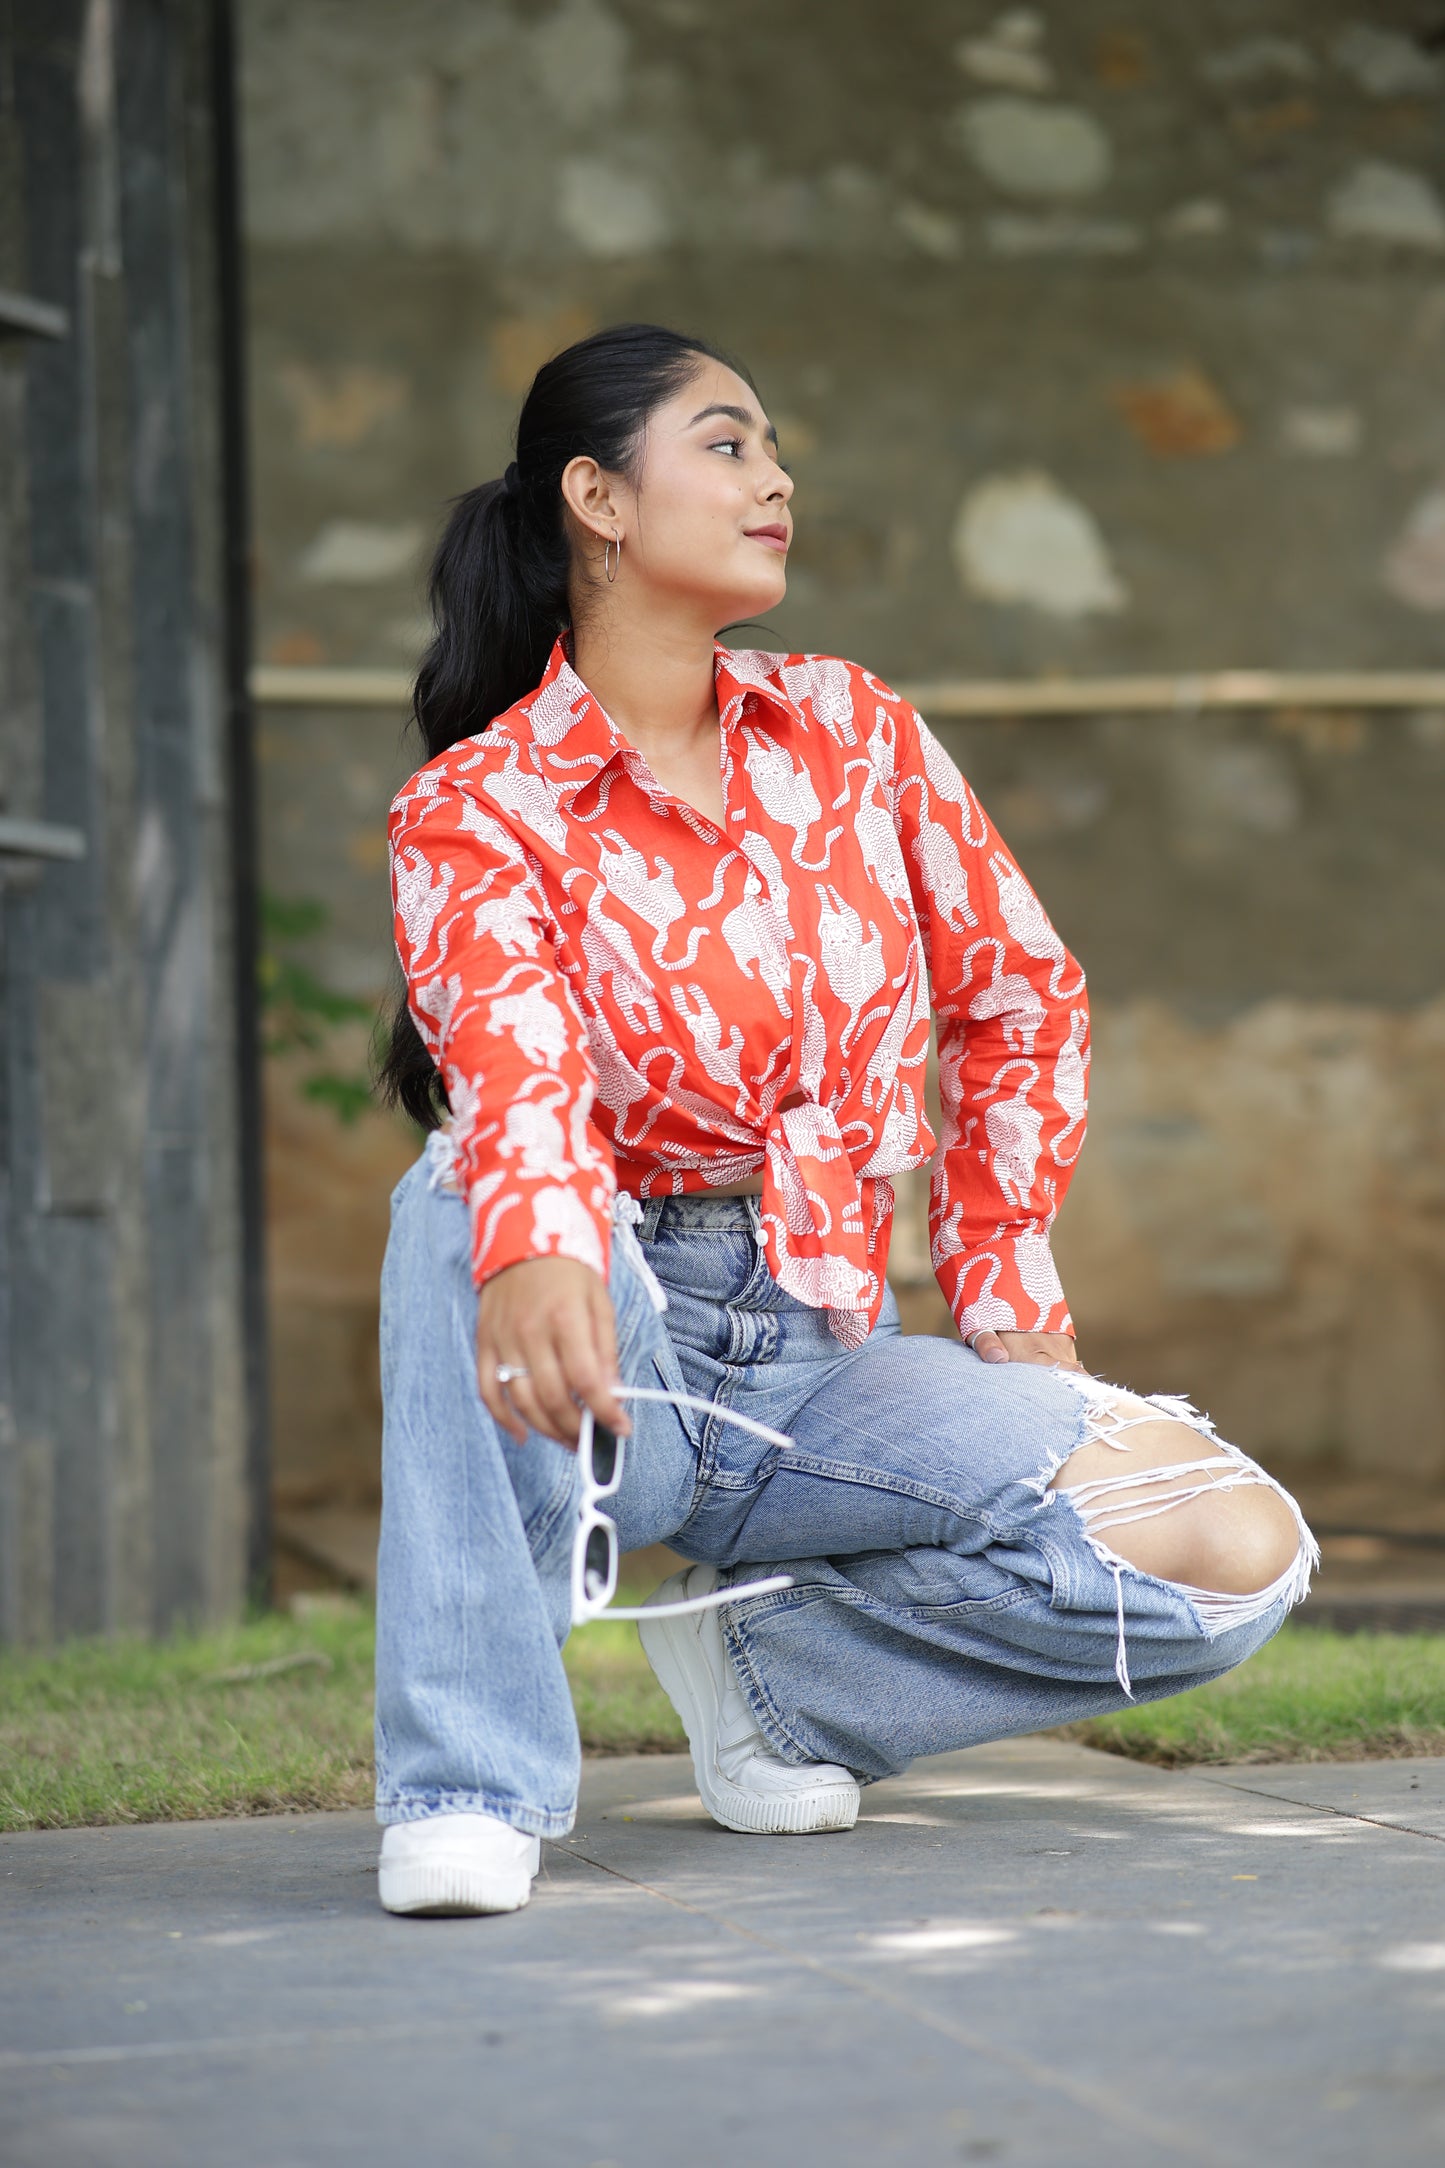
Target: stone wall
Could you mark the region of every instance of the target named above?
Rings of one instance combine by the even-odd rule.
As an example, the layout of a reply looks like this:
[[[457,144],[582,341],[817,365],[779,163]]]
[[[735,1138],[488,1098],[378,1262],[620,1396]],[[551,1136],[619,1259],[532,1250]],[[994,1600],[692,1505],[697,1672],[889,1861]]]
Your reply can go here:
[[[544,355],[595,324],[639,314],[703,330],[754,369],[797,476],[799,537],[775,644],[849,652],[894,679],[1279,668],[1445,667],[1445,21],[1407,0],[1336,14],[1287,0],[1009,10],[937,0],[890,12],[857,0],[564,0],[562,5],[251,0],[243,7],[260,656],[264,661],[406,667],[420,639],[419,573],[447,496],[504,465],[517,400]],[[1098,1023],[1094,1129],[1057,1241],[1090,1360],[1142,1382],[1187,1389],[1268,1452],[1441,1473],[1445,1150],[1439,1124],[1445,718],[1429,709],[941,725],[1092,976]],[[365,1348],[386,1184],[410,1146],[377,1116],[348,1131],[279,1080],[273,1102],[280,1461],[299,1494],[371,1478],[376,1418]],[[387,968],[381,817],[405,761],[395,716],[293,709],[266,717],[266,868],[277,893],[323,900],[331,919],[307,953],[327,984],[372,997]]]

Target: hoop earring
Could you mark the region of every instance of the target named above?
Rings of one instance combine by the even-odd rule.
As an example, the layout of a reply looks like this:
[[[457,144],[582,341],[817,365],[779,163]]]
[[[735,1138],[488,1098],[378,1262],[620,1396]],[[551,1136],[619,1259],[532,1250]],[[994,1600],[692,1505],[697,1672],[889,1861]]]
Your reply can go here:
[[[622,545],[622,537],[614,533],[613,537],[606,542],[604,549],[604,570],[608,582],[614,584],[620,560]],[[613,555],[614,548],[616,552],[615,559]]]

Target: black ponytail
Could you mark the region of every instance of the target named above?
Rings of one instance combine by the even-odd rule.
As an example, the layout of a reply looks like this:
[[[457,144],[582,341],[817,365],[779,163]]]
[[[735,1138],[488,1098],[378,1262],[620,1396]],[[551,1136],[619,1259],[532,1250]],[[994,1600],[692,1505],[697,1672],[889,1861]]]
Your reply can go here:
[[[605,470],[636,478],[649,415],[683,386],[705,359],[722,361],[746,377],[737,364],[702,341],[648,323],[612,326],[564,350],[541,367],[523,404],[516,431],[516,459],[502,479],[481,484],[457,498],[435,555],[428,584],[434,634],[417,670],[412,717],[428,761],[483,728],[538,684],[557,636],[568,625],[571,549],[560,487],[563,471],[574,457],[591,457]],[[435,1128],[448,1110],[442,1080],[412,1020],[404,988],[397,1000],[378,1077],[380,1097],[426,1129]]]

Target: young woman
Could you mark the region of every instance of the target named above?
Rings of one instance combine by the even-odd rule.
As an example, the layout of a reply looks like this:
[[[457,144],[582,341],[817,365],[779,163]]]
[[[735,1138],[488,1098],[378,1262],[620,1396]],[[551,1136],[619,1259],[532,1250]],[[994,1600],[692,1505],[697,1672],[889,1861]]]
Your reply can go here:
[[[379,1573],[377,1734],[382,1904],[399,1912],[493,1912],[526,1902],[542,1839],[572,1827],[580,1752],[559,1650],[570,1624],[581,1411],[629,1443],[613,1516],[628,1548],[667,1541],[695,1564],[656,1593],[670,1603],[778,1573],[789,1586],[643,1625],[644,1645],[688,1732],[704,1804],[730,1829],[802,1832],[850,1828],[864,1783],[925,1755],[1170,1694],[1217,1676],[1262,1645],[1307,1587],[1312,1541],[1288,1495],[1183,1401],[1138,1399],[1081,1368],[1046,1235],[1082,1144],[1087,1027],[1083,977],[970,789],[916,712],[863,667],[832,658],[725,649],[716,634],[783,598],[794,489],[752,381],[701,342],[639,324],[600,332],[542,367],[519,416],[516,463],[458,501],[432,572],[436,632],[417,679],[415,712],[427,759],[392,807],[397,943],[407,986],[384,1076],[391,1096],[434,1134],[395,1194],[383,1292],[384,1514]],[[933,1261],[963,1341],[903,1336],[885,1274],[894,1175],[930,1161]],[[936,1022],[943,1121],[936,1145],[923,1109],[930,1012]],[[715,1411],[618,1396],[624,1385],[710,1401]],[[789,1435],[789,1450],[724,1420],[729,1410]]]

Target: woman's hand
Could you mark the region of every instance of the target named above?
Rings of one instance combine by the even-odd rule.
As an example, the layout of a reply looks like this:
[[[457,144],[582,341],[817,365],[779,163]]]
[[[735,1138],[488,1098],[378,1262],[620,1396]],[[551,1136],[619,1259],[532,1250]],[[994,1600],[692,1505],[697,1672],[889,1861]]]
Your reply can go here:
[[[1059,1364],[1065,1367],[1082,1369],[1073,1337],[1069,1335],[1032,1332],[1001,1332],[982,1330],[973,1335],[969,1343],[982,1360],[989,1362],[1015,1361],[1041,1365]]]
[[[547,1256],[520,1261],[491,1276],[480,1291],[476,1335],[478,1383],[481,1399],[500,1427],[519,1443],[534,1429],[569,1447],[576,1447],[580,1425],[579,1400],[590,1407],[596,1420],[621,1436],[631,1430],[624,1404],[616,1397],[617,1361],[613,1307],[606,1283],[594,1269],[573,1259]],[[503,1385],[496,1376],[499,1364],[527,1372]]]

